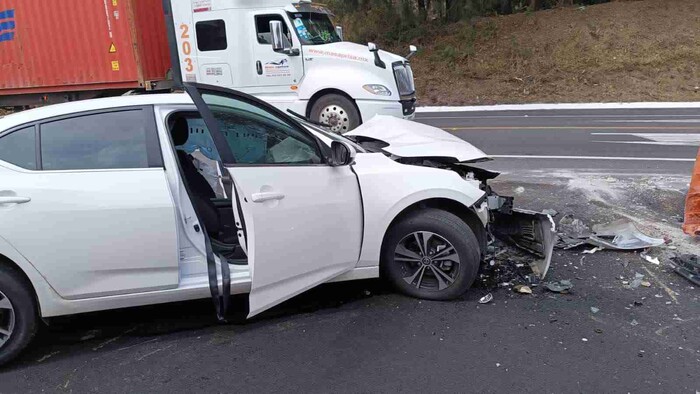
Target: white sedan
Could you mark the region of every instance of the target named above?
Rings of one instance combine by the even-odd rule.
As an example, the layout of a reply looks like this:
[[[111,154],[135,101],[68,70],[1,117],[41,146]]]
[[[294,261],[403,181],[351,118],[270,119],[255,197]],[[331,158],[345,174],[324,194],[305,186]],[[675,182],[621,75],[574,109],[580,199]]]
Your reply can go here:
[[[439,300],[456,298],[473,284],[493,231],[540,255],[534,269],[544,276],[550,261],[552,229],[547,216],[513,211],[511,199],[493,195],[485,181],[497,175],[465,164],[489,159],[482,151],[442,130],[393,118],[375,118],[342,138],[286,114],[252,97],[226,89],[186,83],[187,93],[117,97],[62,104],[21,112],[0,119],[0,365],[12,359],[32,340],[42,319],[85,312],[212,297],[220,320],[225,318],[229,294],[249,293],[249,316],[253,316],[321,283],[383,276],[400,291],[411,296]]]

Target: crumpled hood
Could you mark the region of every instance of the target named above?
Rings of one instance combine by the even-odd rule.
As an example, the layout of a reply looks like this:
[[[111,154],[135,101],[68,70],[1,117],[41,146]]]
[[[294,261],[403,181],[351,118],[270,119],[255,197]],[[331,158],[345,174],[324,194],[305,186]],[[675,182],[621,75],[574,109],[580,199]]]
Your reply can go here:
[[[477,162],[491,160],[485,153],[467,142],[441,129],[431,126],[390,116],[378,115],[357,128],[345,134],[347,136],[354,136],[368,138],[381,141],[389,144],[383,150],[395,156],[410,158],[422,157],[427,158],[443,158],[460,163]]]

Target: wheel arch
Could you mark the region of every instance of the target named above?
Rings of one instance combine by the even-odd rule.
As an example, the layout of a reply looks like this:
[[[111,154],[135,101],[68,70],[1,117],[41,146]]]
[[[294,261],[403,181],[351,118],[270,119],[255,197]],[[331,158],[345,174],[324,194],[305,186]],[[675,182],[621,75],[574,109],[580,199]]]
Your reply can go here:
[[[429,208],[438,209],[452,213],[463,221],[470,227],[476,236],[481,249],[482,255],[486,248],[488,235],[486,230],[478,216],[472,209],[455,200],[447,198],[429,198],[414,203],[405,208],[394,217],[387,228],[383,237],[379,256],[383,255],[386,240],[393,226],[407,216],[422,209]],[[380,257],[380,265],[383,263]]]
[[[355,99],[345,92],[341,90],[334,88],[326,88],[318,91],[312,95],[308,102],[307,107],[305,112],[305,116],[310,117],[311,115],[311,111],[316,102],[322,97],[331,94],[335,94],[343,96],[349,100],[350,100],[353,105],[357,111],[360,117],[360,124],[363,124],[362,114],[359,108]]]
[[[0,266],[4,266],[10,268],[21,276],[23,280],[23,284],[29,288],[34,298],[39,314],[41,311],[41,304],[36,289],[29,276],[22,268],[22,267],[7,256],[1,253],[0,254]]]

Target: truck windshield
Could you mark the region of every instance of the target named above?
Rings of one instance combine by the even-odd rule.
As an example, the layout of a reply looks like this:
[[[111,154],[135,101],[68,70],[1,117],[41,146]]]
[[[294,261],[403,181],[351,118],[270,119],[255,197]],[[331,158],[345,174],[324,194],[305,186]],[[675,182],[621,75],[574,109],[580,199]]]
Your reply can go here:
[[[288,13],[302,45],[318,45],[338,42],[342,41],[336,32],[333,24],[328,14],[315,12],[295,12]]]

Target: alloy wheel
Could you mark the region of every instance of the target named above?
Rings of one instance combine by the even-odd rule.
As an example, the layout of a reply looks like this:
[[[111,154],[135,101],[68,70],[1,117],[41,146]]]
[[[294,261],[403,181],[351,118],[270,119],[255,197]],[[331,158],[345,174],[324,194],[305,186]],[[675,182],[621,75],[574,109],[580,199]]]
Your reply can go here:
[[[15,324],[15,312],[12,304],[9,298],[5,294],[0,291],[0,349],[8,342],[11,337],[14,330]]]
[[[394,262],[402,266],[403,280],[419,289],[435,291],[441,291],[446,289],[454,283],[459,273],[460,258],[453,245],[442,236],[428,231],[418,231],[405,236],[398,244],[394,253]]]

